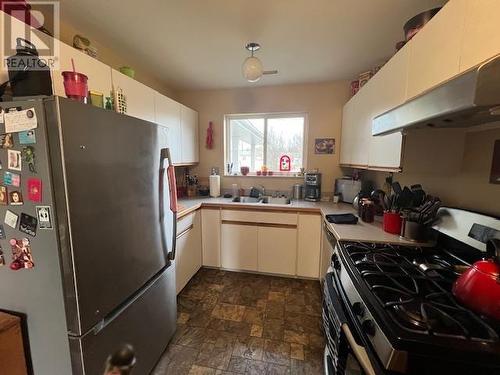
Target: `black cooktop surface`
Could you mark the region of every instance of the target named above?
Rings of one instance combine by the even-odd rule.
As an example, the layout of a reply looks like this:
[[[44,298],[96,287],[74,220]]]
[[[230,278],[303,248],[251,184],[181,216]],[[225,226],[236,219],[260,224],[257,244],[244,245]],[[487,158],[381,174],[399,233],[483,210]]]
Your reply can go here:
[[[365,291],[377,305],[378,313],[382,314],[385,322],[394,323],[398,328],[398,336],[404,336],[405,332],[415,340],[427,341],[431,338],[460,345],[458,342],[480,344],[497,347],[500,342],[500,324],[480,316],[460,305],[455,299],[451,291],[453,283],[468,264],[451,252],[439,248],[435,249],[378,244],[348,242],[342,244],[343,255],[351,265],[351,270],[364,285]]]

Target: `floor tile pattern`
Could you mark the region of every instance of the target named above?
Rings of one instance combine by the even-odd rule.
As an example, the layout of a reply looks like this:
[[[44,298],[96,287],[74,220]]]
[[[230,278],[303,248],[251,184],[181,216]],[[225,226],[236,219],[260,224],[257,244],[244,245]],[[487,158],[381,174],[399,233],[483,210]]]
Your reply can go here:
[[[319,281],[293,279],[244,273],[231,272],[202,268],[192,279],[178,297],[178,317],[176,333],[152,375],[242,374],[275,375],[290,374],[299,375],[323,375],[322,353],[325,345],[321,320],[321,293]]]

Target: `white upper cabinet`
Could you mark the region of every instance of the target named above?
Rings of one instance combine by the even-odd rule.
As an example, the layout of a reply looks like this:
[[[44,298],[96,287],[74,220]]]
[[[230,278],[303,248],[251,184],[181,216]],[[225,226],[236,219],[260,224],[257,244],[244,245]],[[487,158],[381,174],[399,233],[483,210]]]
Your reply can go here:
[[[341,150],[340,160],[342,165],[364,168],[398,170],[401,166],[402,134],[398,133],[385,136],[372,137],[372,124],[373,118],[405,102],[408,65],[408,46],[405,46],[344,106],[342,127]]]
[[[371,136],[371,127],[373,118],[405,102],[406,94],[406,85],[408,70],[409,46],[404,46],[367,84],[368,88],[373,92],[367,105],[370,109],[369,120],[370,126],[369,159],[368,166],[371,168],[379,168],[384,169],[399,168],[401,164],[401,154],[403,137],[400,132],[393,134],[382,136]]]
[[[355,135],[353,127],[354,122],[353,118],[355,114],[355,101],[353,97],[350,101],[345,104],[343,108],[342,119],[342,125],[340,145],[340,165],[350,165],[352,160],[352,145],[355,140]]]
[[[112,72],[112,81],[114,90],[121,88],[126,98],[127,108],[127,115],[136,117],[148,121],[155,122],[155,91],[147,86],[125,75],[118,71],[113,69]]]
[[[357,93],[357,95],[353,98],[354,102],[353,105],[354,109],[352,119],[353,122],[349,125],[351,128],[351,133],[354,138],[351,142],[351,165],[365,168],[368,166],[369,154],[369,144],[371,136],[371,124],[372,120],[370,114],[370,109],[369,105],[371,92],[367,90],[364,90]]]
[[[62,71],[72,71],[72,64],[71,59],[73,59],[75,66],[75,70],[86,75],[88,78],[88,89],[102,93],[104,97],[111,96],[112,87],[111,68],[103,63],[60,41],[59,70],[52,70],[52,78],[54,94],[59,96],[66,97],[63,82]]]
[[[155,122],[160,125],[164,126],[168,128],[168,148],[169,146],[173,164],[177,164],[182,162],[181,147],[181,104],[167,97],[156,92],[155,95]]]
[[[195,111],[181,104],[181,157],[182,163],[195,163],[199,162],[199,141],[198,118],[198,113]]]
[[[410,59],[408,75],[407,98],[412,98],[451,78],[459,73],[461,46],[465,20],[466,4],[466,0],[451,0],[442,8],[408,44],[410,48]]]
[[[463,72],[500,53],[500,22],[498,22],[498,16],[500,13],[500,1],[496,0],[467,0],[464,34],[462,44],[460,64],[460,71]]]

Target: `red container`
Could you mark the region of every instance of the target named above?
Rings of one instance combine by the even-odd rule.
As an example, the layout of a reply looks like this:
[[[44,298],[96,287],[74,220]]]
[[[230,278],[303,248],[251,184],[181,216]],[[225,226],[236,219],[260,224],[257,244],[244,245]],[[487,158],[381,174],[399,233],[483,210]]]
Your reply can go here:
[[[487,245],[487,252],[496,254],[493,259],[478,261],[457,279],[453,287],[452,291],[458,301],[469,308],[481,314],[500,321],[500,239],[491,239]]]
[[[399,213],[389,212],[387,211],[383,213],[383,230],[389,233],[394,234],[401,234],[402,219]]]
[[[68,98],[79,101],[83,102],[87,101],[88,92],[88,88],[87,84],[88,78],[87,76],[81,73],[70,71],[63,71],[62,75],[64,79],[64,83],[65,93]]]

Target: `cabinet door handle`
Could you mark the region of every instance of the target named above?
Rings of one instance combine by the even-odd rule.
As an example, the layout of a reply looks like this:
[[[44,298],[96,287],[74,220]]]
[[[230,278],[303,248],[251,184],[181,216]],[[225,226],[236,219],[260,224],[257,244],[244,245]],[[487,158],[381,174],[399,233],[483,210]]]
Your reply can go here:
[[[183,231],[178,234],[177,234],[176,238],[178,239],[183,236],[187,233],[194,228],[194,224],[192,224],[187,228],[183,230]]]

